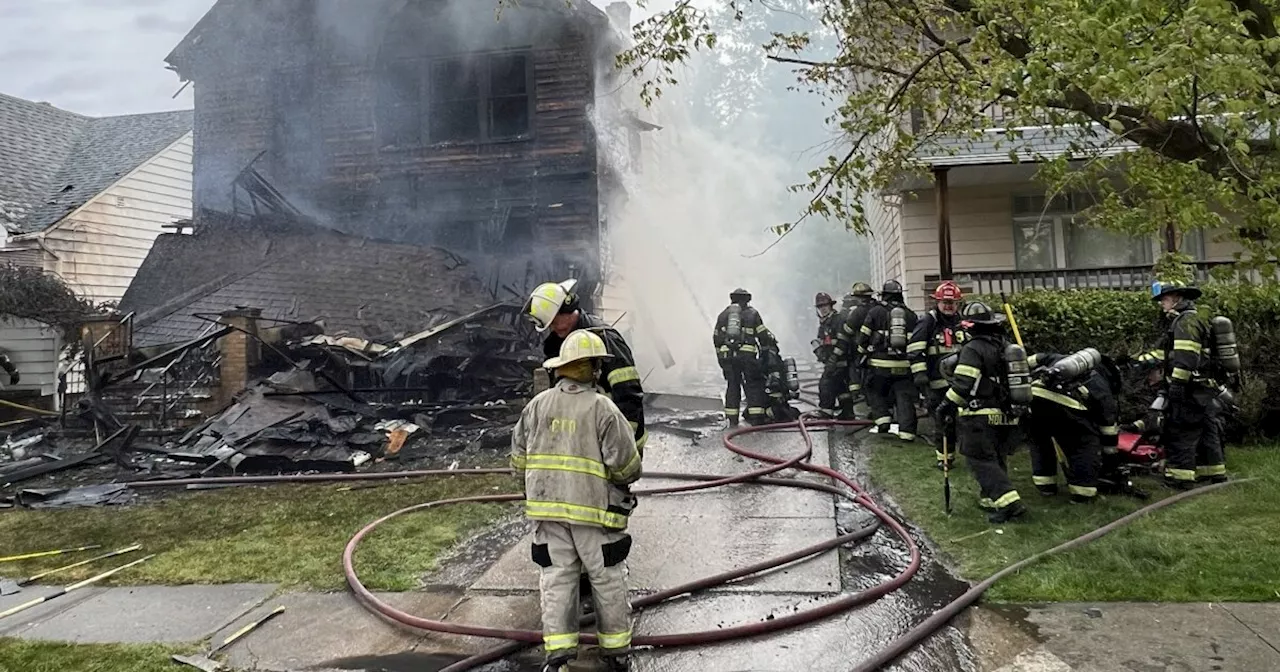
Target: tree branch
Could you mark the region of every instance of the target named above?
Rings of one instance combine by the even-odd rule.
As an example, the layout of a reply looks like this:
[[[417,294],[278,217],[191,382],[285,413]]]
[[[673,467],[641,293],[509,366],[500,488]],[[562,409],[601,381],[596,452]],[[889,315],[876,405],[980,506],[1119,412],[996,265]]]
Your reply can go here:
[[[907,73],[885,66],[864,62],[846,57],[842,57],[836,62],[819,62],[773,55],[766,55],[767,59],[782,63],[793,64],[824,68],[860,68],[894,76],[901,78],[909,77]]]

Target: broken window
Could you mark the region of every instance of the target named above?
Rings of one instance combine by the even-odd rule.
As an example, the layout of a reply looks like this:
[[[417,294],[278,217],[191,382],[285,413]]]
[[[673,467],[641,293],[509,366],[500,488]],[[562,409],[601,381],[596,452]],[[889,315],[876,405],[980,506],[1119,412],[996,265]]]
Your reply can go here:
[[[416,146],[421,143],[421,121],[420,102],[422,90],[421,61],[400,59],[387,63],[378,74],[378,93],[377,128],[380,147]]]
[[[482,92],[478,75],[483,62],[470,58],[453,58],[434,61],[431,73],[429,120],[429,136],[432,142],[446,142],[475,141],[481,139],[481,127],[479,113]]]
[[[519,215],[511,214],[507,220],[499,248],[501,252],[518,254],[530,252],[534,244],[533,225],[533,220],[531,216],[526,214]]]
[[[529,57],[524,54],[496,54],[489,57],[489,71],[490,93],[488,104],[489,135],[491,139],[505,139],[518,138],[529,133],[531,102],[529,94]]]

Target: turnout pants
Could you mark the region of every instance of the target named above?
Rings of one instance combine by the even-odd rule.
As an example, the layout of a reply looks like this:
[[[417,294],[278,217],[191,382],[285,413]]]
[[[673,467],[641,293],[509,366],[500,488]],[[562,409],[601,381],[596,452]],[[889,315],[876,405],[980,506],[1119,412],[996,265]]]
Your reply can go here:
[[[747,403],[746,420],[754,422],[766,420],[769,403],[769,398],[765,388],[765,380],[759,361],[753,356],[739,355],[725,361],[723,372],[727,383],[724,410],[727,419],[734,420],[738,419],[744,391]]]
[[[1206,478],[1226,475],[1224,460],[1218,406],[1208,390],[1198,390],[1184,401],[1182,407],[1166,416],[1161,436],[1166,452],[1166,478],[1173,481],[1193,482],[1198,478]]]
[[[541,567],[540,582],[544,644],[547,660],[559,662],[576,657],[579,641],[579,590],[580,572],[590,576],[600,651],[602,656],[619,656],[629,652],[632,637],[625,560],[632,540],[628,534],[592,526],[537,520],[532,551],[533,561]]]
[[[984,508],[1001,509],[1020,500],[1020,496],[1008,477],[1006,460],[1015,447],[1016,426],[1001,413],[991,414],[979,413],[959,416],[956,421],[956,430],[960,450],[980,488],[980,503]]]
[[[819,383],[819,405],[821,410],[833,416],[839,411],[846,412],[852,412],[852,395],[848,389],[848,367],[842,362],[825,365]]]
[[[957,444],[956,425],[938,422],[935,428],[935,434],[933,440],[935,447],[936,459],[940,461],[946,459],[954,461],[958,448]],[[930,417],[936,417],[936,411],[945,397],[948,387],[931,387],[926,392],[926,409]],[[944,437],[946,441],[944,459]]]
[[[1031,405],[1032,420],[1026,423],[1032,443],[1031,456],[1033,481],[1036,486],[1056,485],[1059,462],[1055,448],[1055,439],[1066,460],[1068,489],[1072,495],[1091,498],[1096,496],[1102,449],[1099,427],[1081,412],[1050,400],[1036,398]]]
[[[854,418],[867,419],[870,413],[864,384],[867,374],[865,369],[852,364],[847,371],[850,412]]]
[[[882,432],[888,431],[889,424],[896,420],[899,427],[899,436],[904,439],[914,439],[917,431],[917,419],[915,407],[917,391],[908,368],[892,369],[872,366],[868,371],[866,390],[873,421]]]

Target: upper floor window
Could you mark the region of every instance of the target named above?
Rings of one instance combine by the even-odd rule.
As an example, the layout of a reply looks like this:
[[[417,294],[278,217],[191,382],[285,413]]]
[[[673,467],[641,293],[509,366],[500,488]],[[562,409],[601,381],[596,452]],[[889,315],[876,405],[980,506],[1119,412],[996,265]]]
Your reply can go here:
[[[489,142],[527,139],[532,136],[534,103],[532,58],[529,52],[495,52],[442,58],[398,59],[382,65],[379,75],[378,124],[380,146],[408,146],[445,143]]]

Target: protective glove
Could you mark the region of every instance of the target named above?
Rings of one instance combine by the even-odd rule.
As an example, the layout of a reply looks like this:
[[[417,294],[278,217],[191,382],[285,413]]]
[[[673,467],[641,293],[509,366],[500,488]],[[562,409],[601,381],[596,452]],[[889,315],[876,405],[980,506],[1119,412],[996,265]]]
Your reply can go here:
[[[1119,436],[1117,435],[1104,435],[1106,434],[1100,436],[1100,445],[1104,448],[1118,448]]]
[[[916,387],[923,392],[928,389],[930,381],[926,372],[918,372],[913,375],[913,381]]]
[[[20,377],[19,371],[15,370],[10,373],[9,378],[9,385],[14,386],[19,385]]]
[[[935,419],[940,426],[948,427],[954,424],[958,410],[957,406],[949,399],[944,398],[942,402],[938,405],[934,413]]]

